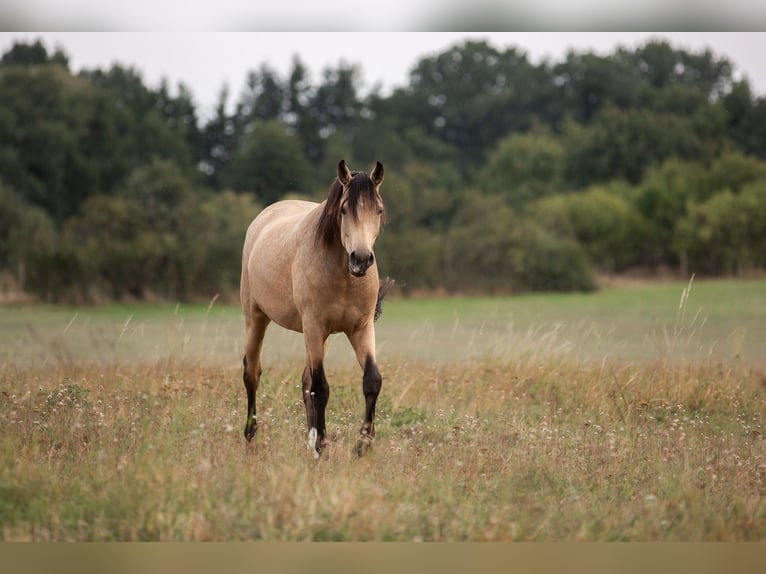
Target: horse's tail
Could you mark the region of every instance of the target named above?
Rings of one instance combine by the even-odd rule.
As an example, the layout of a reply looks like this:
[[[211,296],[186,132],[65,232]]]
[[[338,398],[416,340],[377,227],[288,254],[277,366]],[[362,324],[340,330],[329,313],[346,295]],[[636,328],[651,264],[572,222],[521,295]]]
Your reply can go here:
[[[389,291],[393,288],[395,284],[395,280],[389,277],[386,277],[379,280],[379,288],[375,310],[374,317],[375,322],[379,318],[382,313],[382,303],[384,298]]]

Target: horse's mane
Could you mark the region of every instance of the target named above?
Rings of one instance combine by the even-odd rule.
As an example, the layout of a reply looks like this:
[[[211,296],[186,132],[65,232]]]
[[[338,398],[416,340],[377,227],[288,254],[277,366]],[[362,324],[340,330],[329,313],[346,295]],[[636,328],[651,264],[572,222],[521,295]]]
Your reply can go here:
[[[320,216],[316,230],[315,241],[329,247],[337,243],[340,238],[340,218],[341,202],[343,194],[343,186],[337,178],[331,184],[324,208]],[[380,202],[380,197],[369,175],[360,171],[354,171],[348,187],[347,207],[352,217],[356,220],[358,219],[358,206],[361,201],[368,204]]]

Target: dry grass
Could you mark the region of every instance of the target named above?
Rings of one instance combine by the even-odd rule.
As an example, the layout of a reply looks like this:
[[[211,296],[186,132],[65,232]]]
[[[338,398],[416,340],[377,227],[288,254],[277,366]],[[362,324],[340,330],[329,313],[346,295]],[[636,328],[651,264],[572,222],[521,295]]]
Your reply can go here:
[[[293,370],[268,369],[258,392],[260,429],[252,445],[241,437],[246,405],[239,370],[170,362],[144,366],[61,366],[33,372],[0,366],[0,535],[3,540],[757,540],[766,536],[766,442],[763,437],[766,412],[766,371],[719,364],[586,364],[536,358],[511,362],[489,358],[456,365],[395,362],[382,365],[385,381],[379,405],[378,436],[371,455],[359,461],[351,452],[363,410],[359,372],[345,368],[328,374],[332,387],[328,410],[329,456],[316,463],[306,450],[303,408],[298,387],[300,364]]]
[[[535,540],[743,541],[766,539],[766,373],[762,353],[765,282],[704,283],[689,302],[689,283],[674,291],[667,286],[583,297],[530,297],[519,300],[400,301],[391,306],[378,328],[384,384],[378,407],[377,436],[373,451],[361,461],[352,453],[363,410],[360,374],[343,343],[331,345],[327,369],[332,391],[328,408],[329,456],[315,462],[307,450],[299,379],[302,366],[302,342],[275,328],[266,340],[264,378],[258,391],[259,432],[251,445],[242,438],[246,401],[240,371],[241,317],[231,310],[125,309],[93,311],[18,308],[0,318],[0,540],[70,541],[103,540]]]

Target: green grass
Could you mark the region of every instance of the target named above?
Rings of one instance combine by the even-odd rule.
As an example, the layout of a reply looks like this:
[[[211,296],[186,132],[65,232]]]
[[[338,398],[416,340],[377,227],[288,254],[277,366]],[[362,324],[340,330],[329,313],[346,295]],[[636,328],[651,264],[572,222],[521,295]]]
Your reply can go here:
[[[402,362],[433,363],[481,360],[491,356],[508,360],[533,355],[543,358],[562,357],[582,361],[729,360],[737,360],[746,365],[766,367],[766,279],[695,281],[682,308],[679,304],[687,283],[675,282],[609,289],[590,294],[553,294],[490,298],[395,299],[385,302],[383,317],[377,325],[378,354],[381,359]],[[0,308],[0,359],[22,367],[65,364],[103,364],[162,361],[171,358],[192,363],[238,365],[242,347],[243,321],[238,306],[206,305],[118,305],[88,308],[34,306]],[[301,362],[305,350],[301,336],[271,325],[265,341],[264,360],[267,365]],[[342,335],[331,339],[329,364],[354,365],[353,355]]]
[[[241,381],[241,317],[232,307],[123,306],[70,309],[37,306],[0,309],[0,534],[2,540],[548,540],[737,541],[766,539],[766,372],[763,361],[765,281],[694,282],[685,305],[678,307],[685,284],[664,284],[607,290],[591,295],[538,295],[497,299],[392,300],[377,327],[384,386],[378,405],[377,438],[371,454],[359,461],[352,452],[363,411],[361,374],[340,338],[332,346],[327,372],[332,389],[328,409],[329,456],[315,462],[307,451],[299,379],[303,360],[301,339],[273,327],[264,355],[266,371],[258,392],[259,431],[251,445],[242,438],[246,400]]]

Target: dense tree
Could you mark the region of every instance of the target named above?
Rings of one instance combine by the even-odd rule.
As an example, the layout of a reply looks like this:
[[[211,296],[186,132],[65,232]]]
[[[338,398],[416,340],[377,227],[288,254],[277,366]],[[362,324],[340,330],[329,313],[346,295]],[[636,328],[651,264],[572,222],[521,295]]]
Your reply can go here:
[[[641,80],[637,70],[622,58],[616,57],[599,56],[590,52],[582,53],[571,51],[567,54],[565,61],[553,66],[554,82],[559,87],[561,100],[570,117],[581,123],[588,123],[607,105],[622,109],[638,107],[645,105],[649,95],[647,87]]]
[[[557,236],[528,219],[522,219],[498,197],[485,198],[477,194],[468,194],[447,235],[445,246],[447,285],[454,290],[476,290],[486,292],[498,292],[536,290],[552,291],[591,290],[595,287],[595,281],[585,253],[575,241]]]
[[[385,94],[378,88],[363,94],[360,67],[343,61],[313,79],[298,55],[284,77],[266,62],[248,72],[234,98],[224,85],[213,113],[201,119],[193,94],[184,84],[148,86],[137,69],[122,65],[73,73],[62,50],[51,52],[40,42],[18,43],[0,57],[0,275],[48,300],[96,300],[103,297],[207,298],[220,291],[236,291],[243,230],[261,206],[292,195],[322,201],[341,157],[358,170],[383,160],[388,172],[382,189],[389,221],[378,243],[381,272],[394,275],[407,290],[432,289],[491,291],[590,289],[595,285],[592,269],[617,273],[635,267],[675,267],[682,272],[733,273],[766,268],[763,200],[766,177],[766,99],[754,95],[747,80],[733,81],[731,62],[708,51],[692,52],[659,40],[605,54],[572,51],[560,60],[534,63],[517,47],[497,48],[483,41],[466,41],[414,61],[407,84]]]
[[[214,113],[201,130],[200,139],[200,169],[205,176],[208,184],[213,188],[217,190],[221,189],[223,185],[221,174],[236,152],[238,145],[238,132],[236,118],[227,111],[229,95],[228,87],[224,86],[220,92]]]
[[[57,240],[55,227],[49,216],[41,209],[30,205],[21,198],[9,187],[0,182],[0,269],[8,270],[20,288],[35,292],[39,284],[40,265],[46,263],[45,256],[51,252]]]
[[[275,71],[268,65],[262,64],[258,71],[250,71],[245,82],[245,90],[240,100],[238,112],[243,126],[255,120],[277,120],[282,119],[285,106],[285,90],[280,79]]]
[[[696,53],[674,48],[666,41],[652,40],[632,51],[621,49],[617,51],[617,59],[624,61],[644,79],[653,88],[662,88],[674,84],[688,86],[701,94],[708,100],[714,100],[729,92],[732,81],[732,64],[728,59],[716,56],[708,49]]]
[[[723,97],[722,102],[727,114],[727,128],[728,134],[742,152],[755,155],[762,160],[766,159],[766,140],[763,136],[766,131],[766,97],[754,98],[747,80],[735,83],[730,92]]]
[[[552,233],[570,237],[582,245],[593,263],[605,271],[620,272],[645,261],[648,242],[650,238],[650,226],[634,205],[621,192],[614,189],[617,183],[610,186],[594,187],[583,193],[551,196],[534,204],[530,210],[530,215]],[[630,188],[623,186],[625,192]]]
[[[564,175],[565,161],[565,150],[560,140],[546,133],[529,132],[524,134],[515,133],[502,140],[497,148],[490,154],[487,162],[477,177],[477,183],[485,193],[503,195],[511,205],[518,208],[532,201],[565,191]]]
[[[49,55],[48,50],[39,39],[33,43],[29,44],[21,42],[13,44],[9,50],[0,59],[0,67],[21,66],[35,66],[51,64],[59,65],[68,69],[68,58],[60,49],[56,49],[54,53]]]
[[[686,262],[689,272],[731,275],[754,269],[763,269],[766,263],[766,179],[747,185],[738,195],[727,189],[714,195],[703,203],[692,205],[685,217],[678,222],[674,243]]]
[[[659,165],[667,159],[676,158],[707,164],[725,149],[724,118],[717,108],[707,108],[702,115],[683,116],[657,113],[646,109],[636,109],[622,110],[609,106],[602,109],[588,126],[570,124],[566,139],[567,156],[566,177],[575,186],[584,187],[593,183],[615,179],[623,179],[633,184],[641,182],[649,168]]]
[[[266,205],[278,200],[288,193],[305,192],[309,189],[310,165],[301,152],[300,142],[281,123],[274,121],[254,122],[233,158],[222,174],[224,186],[237,190],[253,192],[258,199]]]
[[[483,160],[484,153],[500,138],[512,131],[525,131],[531,127],[536,118],[550,120],[554,114],[550,109],[555,101],[555,87],[544,65],[536,66],[530,63],[525,53],[515,48],[500,51],[481,41],[467,41],[435,56],[421,59],[411,73],[409,86],[393,95],[387,112],[397,114],[399,127],[416,126],[461,150],[459,165],[464,172],[476,166]]]
[[[85,142],[90,135],[89,125],[93,109],[98,107],[98,95],[94,94],[87,82],[73,77],[62,66],[40,66],[32,73],[27,68],[15,66],[0,69],[0,100],[2,107],[0,114],[0,176],[26,200],[42,208],[55,218],[62,219],[75,211],[82,199],[99,191],[99,164],[84,154],[88,147]]]

